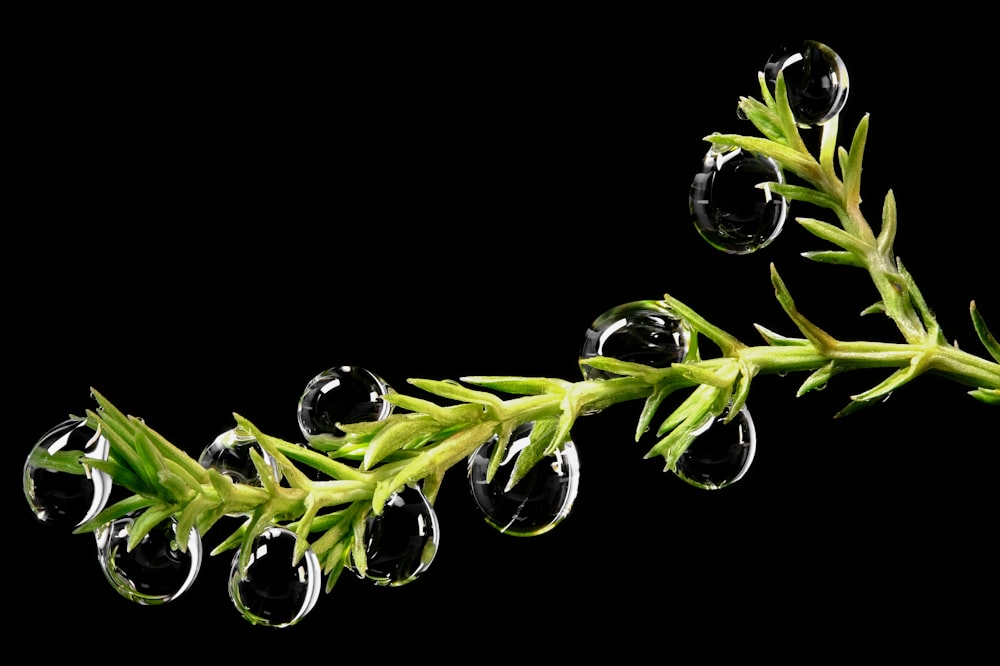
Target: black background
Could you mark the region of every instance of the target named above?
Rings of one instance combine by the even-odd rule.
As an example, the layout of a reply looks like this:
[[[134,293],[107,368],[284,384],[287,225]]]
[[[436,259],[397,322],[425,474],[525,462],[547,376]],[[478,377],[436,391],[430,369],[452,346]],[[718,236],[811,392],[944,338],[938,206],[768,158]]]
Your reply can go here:
[[[648,651],[711,657],[761,644],[771,655],[869,645],[892,651],[920,639],[962,650],[978,639],[987,619],[967,603],[995,590],[995,413],[943,378],[923,377],[871,411],[833,420],[850,395],[880,381],[882,373],[838,376],[825,391],[795,398],[799,377],[757,379],[749,403],[759,433],[755,465],[739,485],[717,492],[699,491],[675,479],[630,438],[636,412],[630,404],[584,419],[574,430],[584,469],[576,509],[555,531],[531,540],[497,534],[477,516],[459,470],[446,479],[437,507],[443,537],[435,564],[419,581],[399,589],[374,588],[346,575],[301,624],[285,630],[250,627],[225,594],[229,555],[207,560],[193,589],[174,603],[157,608],[132,605],[109,588],[98,569],[92,537],[56,534],[34,521],[19,489],[22,461],[37,437],[67,415],[91,407],[90,386],[194,454],[242,414],[273,435],[297,440],[294,405],[306,382],[324,368],[348,363],[369,367],[402,391],[408,378],[500,374],[578,378],[577,353],[589,321],[613,305],[670,293],[747,343],[759,342],[753,322],[790,335],[796,333],[774,300],[767,267],[774,261],[806,315],[841,339],[899,339],[885,320],[856,316],[876,298],[866,276],[855,269],[812,264],[798,254],[824,245],[791,222],[773,245],[748,257],[725,256],[698,239],[686,208],[688,187],[713,131],[752,132],[734,113],[740,95],[759,96],[756,74],[777,46],[815,38],[841,53],[852,79],[839,142],[846,145],[861,114],[872,114],[862,191],[864,214],[876,226],[887,188],[897,196],[900,224],[898,250],[951,339],[981,354],[967,312],[971,299],[999,327],[992,144],[977,133],[991,129],[996,110],[983,91],[994,85],[977,18],[837,13],[784,23],[763,11],[714,13],[702,8],[649,13],[569,10],[560,13],[333,16],[43,16],[22,23],[23,48],[12,61],[14,123],[4,282],[9,444],[8,629],[49,653],[132,645],[141,658],[196,640],[183,654],[255,656],[262,651],[386,659],[535,653],[575,656],[592,643],[629,659]],[[830,218],[794,205],[790,214]]]

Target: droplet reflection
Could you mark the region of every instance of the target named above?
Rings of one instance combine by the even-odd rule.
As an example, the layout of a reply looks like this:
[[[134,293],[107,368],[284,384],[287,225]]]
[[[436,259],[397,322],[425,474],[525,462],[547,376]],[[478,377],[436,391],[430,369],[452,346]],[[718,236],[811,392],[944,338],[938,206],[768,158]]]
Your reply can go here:
[[[239,567],[240,553],[234,556],[230,570],[229,593],[234,605],[244,618],[252,624],[274,627],[286,627],[294,625],[309,613],[317,602],[321,589],[321,572],[318,558],[311,548],[307,548],[304,555],[297,564],[293,565],[293,558],[297,535],[290,530],[282,527],[270,527],[252,541],[252,552],[246,570],[241,572]]]
[[[580,463],[577,448],[572,441],[567,441],[552,455],[539,461],[512,489],[506,489],[518,455],[529,443],[534,424],[530,422],[517,427],[513,432],[504,458],[492,480],[486,481],[490,458],[498,442],[495,436],[477,449],[470,458],[468,465],[468,478],[470,490],[487,523],[502,533],[515,536],[536,536],[548,532],[568,516],[577,497],[580,474]]]
[[[372,514],[367,518],[364,535],[364,546],[366,558],[366,570],[363,576],[352,563],[351,568],[362,578],[381,586],[401,586],[412,582],[428,569],[436,555],[439,542],[439,526],[436,513],[424,494],[417,486],[407,486],[389,498],[379,515]]]
[[[115,590],[124,597],[141,605],[159,605],[176,599],[189,589],[198,575],[202,561],[202,545],[200,535],[192,528],[186,543],[186,551],[182,552],[177,542],[177,520],[169,517],[151,529],[140,541],[132,551],[127,550],[131,530],[134,524],[134,517],[128,516],[111,522],[95,531],[99,562],[104,575]]]
[[[808,39],[796,48],[782,47],[772,54],[764,68],[765,80],[773,93],[779,72],[784,74],[787,96],[793,115],[798,123],[808,126],[822,125],[837,116],[846,104],[849,91],[849,79],[847,69],[841,57],[827,45]]]
[[[747,473],[754,459],[756,447],[755,426],[748,409],[744,406],[730,423],[724,423],[728,411],[709,422],[698,437],[676,461],[674,471],[677,476],[695,487],[712,490],[724,488],[740,480]]]
[[[689,349],[691,334],[689,326],[681,319],[662,301],[644,300],[623,304],[610,309],[596,318],[586,332],[580,355],[581,361],[599,356],[661,368],[683,361]],[[617,375],[581,363],[580,368],[585,379],[610,379]]]
[[[345,433],[336,425],[368,421],[377,421],[386,418],[391,414],[393,406],[381,398],[391,390],[388,384],[378,376],[366,369],[355,366],[338,366],[324,371],[308,382],[298,404],[298,421],[301,431],[307,440],[317,436],[342,437]]]
[[[787,214],[787,203],[784,197],[770,190],[768,183],[785,183],[781,170],[773,159],[747,152],[736,146],[713,146],[704,157],[701,170],[693,179],[689,195],[689,207],[697,232],[713,247],[729,254],[745,255],[766,247],[781,233]]]
[[[106,459],[109,451],[108,441],[87,426],[85,418],[73,417],[57,425],[45,433],[36,443],[25,462],[23,470],[23,487],[25,496],[31,509],[40,522],[59,527],[73,528],[96,516],[106,506],[112,487],[112,481],[107,473],[89,468],[79,463],[81,457]]]

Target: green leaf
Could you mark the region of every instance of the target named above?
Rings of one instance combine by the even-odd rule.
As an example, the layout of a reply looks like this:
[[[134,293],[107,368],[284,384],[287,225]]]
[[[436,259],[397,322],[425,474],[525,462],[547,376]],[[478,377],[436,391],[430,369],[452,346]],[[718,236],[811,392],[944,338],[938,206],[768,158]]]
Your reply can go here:
[[[651,423],[664,399],[678,389],[690,385],[687,380],[678,374],[672,374],[654,385],[653,393],[646,399],[639,417],[634,435],[635,441],[639,441],[644,433],[649,430]]]
[[[773,141],[781,143],[784,139],[784,133],[776,113],[767,104],[750,97],[741,97],[738,102],[738,108],[751,123],[766,137]]]
[[[483,406],[476,402],[442,406],[430,401],[395,393],[384,397],[388,401],[402,409],[426,415],[439,424],[450,425],[467,422],[475,419],[483,413]],[[388,425],[384,422],[381,427],[371,429],[367,432],[376,434]],[[346,425],[341,427],[350,433]]]
[[[792,338],[781,335],[759,324],[754,324],[754,326],[761,335],[767,344],[773,346],[810,346],[809,341],[802,338]]]
[[[835,365],[834,361],[830,361],[829,363],[814,371],[800,386],[795,397],[800,397],[808,392],[824,388],[832,377],[840,371],[839,367]]]
[[[871,314],[883,314],[886,312],[886,308],[884,302],[878,301],[862,311],[859,316],[865,316]]]
[[[493,420],[472,425],[457,431],[432,446],[423,450],[405,465],[389,479],[377,483],[371,504],[376,513],[381,513],[384,504],[391,494],[408,484],[416,483],[429,474],[445,470],[468,457],[476,448],[486,442],[495,432],[499,424]]]
[[[486,482],[488,483],[492,482],[500,466],[504,459],[514,427],[511,422],[505,420],[500,426],[496,434],[497,440],[490,457],[487,469]]]
[[[916,354],[908,365],[897,370],[884,380],[874,387],[864,392],[850,396],[854,401],[867,402],[883,397],[900,388],[924,372],[927,368],[925,354]]]
[[[439,432],[441,425],[421,415],[404,414],[385,426],[372,438],[362,462],[362,470],[369,470],[389,455],[411,444],[429,441],[434,433]]]
[[[557,394],[561,393],[572,384],[560,379],[506,376],[467,376],[460,379],[464,382],[513,394],[526,395],[541,395],[549,393]]]
[[[970,303],[970,313],[974,327],[980,340],[990,355],[995,361],[1000,362],[1000,344],[988,328],[984,318],[983,318],[976,305],[975,300]]]
[[[850,252],[862,257],[867,255],[868,248],[858,239],[842,229],[831,224],[810,218],[797,218],[796,221],[808,231],[821,239],[826,240]]]
[[[836,179],[836,175],[834,171],[834,160],[837,148],[836,142],[839,130],[839,114],[825,123],[822,127],[819,162],[823,171],[832,179]]]
[[[855,206],[860,204],[861,199],[860,190],[862,165],[869,124],[869,115],[865,114],[856,127],[850,150],[842,165],[845,194],[844,199],[848,206]]]
[[[664,294],[663,301],[695,331],[703,335],[716,344],[726,356],[735,355],[738,350],[746,347],[738,339],[716,326],[710,323],[691,308],[668,294]]]
[[[33,466],[57,472],[83,476],[87,471],[82,462],[86,456],[85,452],[77,450],[73,451],[58,451],[52,454],[40,447],[34,447],[29,455],[29,461]]]
[[[732,383],[732,378],[723,376],[718,372],[697,365],[689,364],[675,364],[673,367],[679,374],[694,383],[712,386],[719,388],[730,386]]]
[[[138,495],[132,495],[105,508],[90,520],[74,528],[73,534],[84,534],[93,532],[109,522],[146,508],[155,503],[155,499]]]
[[[994,406],[1000,406],[1000,389],[989,389],[981,388],[969,392],[969,395],[978,400],[986,404]]]
[[[827,193],[819,191],[814,188],[784,183],[774,183],[770,185],[771,191],[784,197],[792,201],[799,201],[811,204],[832,210],[839,213],[843,210],[839,199]]]
[[[775,288],[777,299],[784,310],[810,342],[819,350],[829,350],[837,347],[837,340],[815,325],[799,313],[791,296],[784,283],[781,279],[773,263],[771,269],[772,282]]]
[[[128,552],[132,552],[151,530],[178,511],[179,507],[174,504],[159,503],[150,506],[136,517],[130,526],[127,548]]]
[[[809,251],[801,253],[804,258],[821,263],[859,267],[864,268],[865,266],[864,261],[852,252],[844,251]]]
[[[773,158],[777,162],[784,168],[809,180],[816,178],[819,168],[812,156],[776,142],[769,139],[732,134],[714,134],[703,138],[714,143],[739,147],[754,153]]]
[[[897,223],[897,216],[895,199],[892,190],[888,190],[883,206],[880,232],[877,238],[876,245],[879,252],[885,259],[891,263],[894,258],[894,244],[896,235]]]
[[[542,419],[535,422],[529,437],[529,443],[519,452],[510,476],[504,491],[508,492],[518,483],[552,450],[562,445],[563,441],[557,439],[560,429],[558,419]]]
[[[493,407],[499,406],[502,401],[495,395],[487,392],[474,390],[453,380],[410,379],[409,382],[415,386],[427,392],[444,398],[466,403],[475,403]]]

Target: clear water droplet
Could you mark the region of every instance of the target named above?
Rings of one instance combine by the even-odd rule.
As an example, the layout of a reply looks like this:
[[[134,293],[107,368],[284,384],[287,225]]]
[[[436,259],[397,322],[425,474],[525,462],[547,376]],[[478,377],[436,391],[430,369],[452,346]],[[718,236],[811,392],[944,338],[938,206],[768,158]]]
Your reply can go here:
[[[498,442],[495,436],[473,452],[468,464],[468,479],[471,492],[487,523],[502,533],[515,536],[537,536],[549,531],[568,517],[577,496],[580,476],[580,463],[577,448],[572,441],[566,441],[562,447],[552,455],[539,461],[525,477],[509,490],[505,490],[518,455],[529,443],[534,424],[530,422],[517,427],[512,434],[505,456],[491,482],[486,481],[489,460]]]
[[[436,512],[418,486],[407,486],[388,498],[380,515],[373,514],[367,517],[364,535],[364,547],[366,555],[366,570],[364,576],[351,564],[351,568],[362,578],[381,586],[398,587],[412,582],[428,569],[436,555],[439,542],[439,526]]]
[[[695,175],[690,188],[689,207],[698,233],[713,247],[730,254],[745,255],[766,247],[781,233],[787,214],[787,200],[771,190],[766,183],[783,183],[785,178],[774,159],[754,154],[737,147],[713,146],[704,157],[701,171]]]
[[[748,409],[744,406],[732,421],[724,423],[728,411],[708,423],[695,440],[676,462],[674,471],[677,476],[692,485],[702,489],[715,490],[729,486],[742,478],[750,467],[755,456],[756,442],[755,426]]]
[[[383,420],[391,414],[393,406],[381,398],[391,390],[383,379],[366,369],[354,366],[340,366],[326,370],[309,381],[298,403],[298,421],[301,431],[307,440],[318,435],[341,437],[345,434],[336,424]]]
[[[251,542],[252,552],[246,569],[241,573],[239,552],[234,556],[230,570],[229,591],[231,600],[243,617],[252,624],[274,627],[287,627],[296,624],[310,612],[318,600],[322,585],[320,565],[316,554],[308,547],[298,563],[293,566],[293,556],[298,536],[287,528],[275,526],[267,529]]]
[[[25,496],[32,511],[41,523],[64,528],[73,528],[96,516],[106,505],[113,485],[110,476],[103,471],[90,469],[78,463],[80,456],[106,460],[109,449],[108,441],[86,425],[86,419],[79,417],[73,417],[57,425],[41,436],[28,455],[23,470],[23,487]]]
[[[795,120],[802,125],[817,126],[829,121],[838,115],[845,105],[849,94],[849,78],[846,66],[840,56],[825,44],[806,39],[798,48],[782,47],[772,54],[764,68],[765,80],[773,94],[779,72],[784,74],[788,100]]]
[[[261,447],[255,438],[241,428],[233,428],[222,433],[202,451],[198,459],[200,464],[207,469],[212,468],[229,477],[235,482],[259,487],[263,485],[250,453],[255,448],[272,470],[272,478],[276,481],[280,480],[279,467],[273,457]]]
[[[136,518],[131,515],[112,521],[95,531],[99,562],[105,576],[115,590],[124,597],[142,605],[159,605],[176,599],[189,589],[199,573],[202,561],[202,543],[198,531],[192,528],[186,543],[186,551],[182,552],[177,541],[177,520],[171,517],[158,524],[129,552],[127,548],[130,531]]]
[[[689,349],[691,334],[690,327],[662,301],[642,300],[619,305],[606,311],[595,319],[587,331],[580,353],[580,361],[600,356],[647,365],[656,368],[668,367],[673,363],[683,361]],[[580,367],[585,380],[611,379],[617,375],[581,363]]]

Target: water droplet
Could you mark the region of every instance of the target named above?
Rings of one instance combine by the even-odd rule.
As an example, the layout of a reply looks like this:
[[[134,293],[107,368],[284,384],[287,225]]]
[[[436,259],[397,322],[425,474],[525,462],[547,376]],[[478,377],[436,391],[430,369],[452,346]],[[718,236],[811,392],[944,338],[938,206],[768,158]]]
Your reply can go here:
[[[745,405],[731,422],[723,423],[728,411],[710,421],[690,446],[676,461],[675,474],[692,485],[703,489],[714,490],[724,488],[741,479],[751,466],[755,453],[756,443],[755,426],[748,410]]]
[[[586,332],[580,355],[581,360],[600,356],[662,368],[684,360],[689,348],[691,333],[690,327],[662,301],[643,300],[623,304],[610,309],[597,317]],[[581,364],[581,368],[584,378],[589,380],[614,378],[614,374]]]
[[[222,433],[202,451],[198,460],[202,467],[215,469],[235,482],[259,487],[263,485],[249,453],[255,448],[270,467],[275,481],[280,481],[279,468],[274,458],[261,447],[255,438],[241,428],[233,428]]]
[[[698,233],[712,246],[726,253],[741,255],[752,253],[769,245],[781,233],[787,214],[787,203],[784,197],[770,191],[766,183],[784,183],[782,171],[773,159],[748,152],[740,148],[713,146],[704,157],[701,171],[694,176],[689,195],[689,207]]]
[[[845,64],[837,53],[824,44],[807,39],[797,48],[782,47],[772,54],[764,68],[765,80],[773,93],[779,72],[784,72],[788,101],[797,122],[804,125],[817,126],[829,121],[840,113],[847,101],[849,90],[849,78]]]
[[[108,441],[86,425],[86,419],[79,417],[73,417],[53,427],[39,439],[26,460],[23,470],[23,486],[25,495],[31,509],[42,523],[71,529],[96,516],[106,505],[113,485],[110,476],[103,471],[90,469],[78,463],[80,456],[106,460],[109,449]]]
[[[530,422],[517,427],[512,434],[505,456],[491,482],[486,482],[489,460],[498,441],[495,436],[478,448],[468,460],[468,478],[471,492],[487,523],[503,533],[516,536],[536,536],[548,532],[569,515],[578,492],[580,465],[577,449],[573,441],[567,441],[552,455],[539,461],[525,477],[509,490],[505,490],[519,452],[530,443],[530,437],[534,424]]]
[[[127,551],[129,536],[135,517],[131,515],[110,522],[95,531],[99,561],[104,575],[118,593],[134,602],[143,605],[158,605],[174,600],[183,594],[194,582],[200,569],[202,560],[202,542],[197,530],[191,529],[186,545],[186,552],[182,552],[177,542],[177,520],[171,517],[159,523],[141,540],[131,552]]]
[[[436,555],[439,542],[439,528],[437,516],[432,506],[418,486],[408,486],[388,498],[381,514],[368,516],[363,537],[366,556],[366,571],[364,576],[359,576],[381,586],[397,587],[411,582],[420,576],[431,564]],[[359,573],[352,563],[351,568]]]
[[[337,427],[337,423],[351,423],[383,420],[391,414],[393,406],[381,398],[391,390],[386,382],[372,372],[356,366],[340,366],[326,370],[309,381],[298,403],[298,423],[303,434],[307,439],[319,435],[342,437],[345,433]]]
[[[252,552],[246,569],[241,572],[239,564],[240,556],[238,552],[233,559],[230,573],[229,592],[232,602],[246,620],[253,624],[274,627],[287,627],[295,624],[308,614],[316,604],[322,587],[321,572],[318,558],[311,548],[307,548],[297,565],[292,564],[297,535],[287,528],[275,526],[267,529],[252,541]]]

